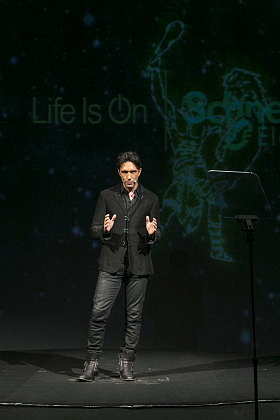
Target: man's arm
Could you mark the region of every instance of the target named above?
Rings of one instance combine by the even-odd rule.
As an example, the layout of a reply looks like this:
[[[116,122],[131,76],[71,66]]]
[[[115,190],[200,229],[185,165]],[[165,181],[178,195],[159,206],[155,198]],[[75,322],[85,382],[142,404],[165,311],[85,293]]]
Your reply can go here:
[[[100,192],[97,202],[94,214],[90,228],[90,231],[93,238],[101,240],[101,241],[111,239],[111,232],[104,232],[104,219],[106,212],[106,204],[103,196]]]

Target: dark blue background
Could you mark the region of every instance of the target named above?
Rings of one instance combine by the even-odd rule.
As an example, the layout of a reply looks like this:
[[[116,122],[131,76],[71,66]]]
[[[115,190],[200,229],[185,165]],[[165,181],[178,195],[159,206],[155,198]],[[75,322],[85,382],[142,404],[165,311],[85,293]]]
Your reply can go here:
[[[155,47],[162,37],[167,24],[175,20],[183,21],[189,29],[176,49],[171,53],[166,67],[169,77],[168,90],[179,101],[185,91],[203,91],[212,101],[223,97],[223,78],[233,67],[244,68],[261,76],[268,100],[280,100],[279,78],[280,56],[278,25],[280,9],[277,1],[136,1],[129,3],[112,3],[61,1],[52,7],[45,1],[1,1],[0,107],[1,205],[1,288],[0,303],[1,349],[21,348],[63,348],[85,346],[88,317],[96,278],[99,247],[90,237],[89,226],[99,191],[118,182],[114,158],[123,150],[136,150],[143,159],[142,183],[162,198],[172,179],[171,148],[164,147],[165,125],[152,100],[149,81],[145,72]],[[210,259],[205,214],[198,230],[186,237],[182,237],[180,225],[175,221],[154,251],[155,274],[150,283],[146,302],[142,346],[181,346],[198,351],[250,351],[250,305],[246,244],[238,226],[225,225],[228,248],[235,257],[233,264]],[[259,226],[256,237],[257,271],[256,279],[258,344],[260,352],[278,352],[280,345],[278,330],[280,293],[279,280],[279,231],[277,217],[279,205],[279,127],[269,125],[269,143],[253,168],[259,173],[274,210],[274,220]],[[43,124],[36,123],[31,107],[35,97],[40,103],[41,118],[46,117],[48,105],[58,97],[75,108],[75,120],[70,124],[52,120]],[[147,112],[147,122],[140,116],[123,124],[116,124],[108,116],[108,104],[119,95],[125,97],[133,104],[145,104]],[[108,346],[118,346],[122,324],[121,297],[114,308],[106,340]],[[102,119],[98,124],[82,123],[82,99],[101,106]]]

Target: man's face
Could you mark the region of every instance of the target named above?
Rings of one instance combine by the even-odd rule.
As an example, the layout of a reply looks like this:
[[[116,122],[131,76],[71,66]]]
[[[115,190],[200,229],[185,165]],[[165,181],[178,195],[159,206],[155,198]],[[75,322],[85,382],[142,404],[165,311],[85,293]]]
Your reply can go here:
[[[123,163],[118,171],[124,186],[127,189],[132,189],[138,183],[138,179],[141,173],[142,168],[137,168],[132,162],[128,161],[124,163]],[[132,182],[135,181],[137,182]]]

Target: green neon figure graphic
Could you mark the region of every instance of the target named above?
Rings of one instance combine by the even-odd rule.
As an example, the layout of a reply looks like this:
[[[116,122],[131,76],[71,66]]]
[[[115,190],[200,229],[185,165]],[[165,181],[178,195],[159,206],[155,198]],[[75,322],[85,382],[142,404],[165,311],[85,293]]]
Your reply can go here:
[[[167,25],[164,35],[158,45],[146,71],[150,79],[151,93],[155,106],[165,122],[169,146],[172,153],[172,180],[164,194],[162,204],[162,217],[163,231],[167,228],[174,216],[181,225],[183,238],[196,231],[201,224],[202,216],[207,214],[211,257],[221,261],[232,262],[233,258],[226,252],[225,247],[222,221],[220,209],[214,201],[207,175],[208,169],[225,169],[246,170],[251,169],[266,145],[268,137],[262,111],[267,105],[263,88],[259,75],[240,68],[233,68],[224,78],[224,93],[222,101],[210,104],[205,94],[198,91],[193,91],[183,94],[181,102],[179,106],[171,99],[167,89],[166,73],[163,67],[163,61],[168,51],[180,41],[186,29],[184,23],[180,21],[174,21]],[[225,185],[223,192],[233,185]]]

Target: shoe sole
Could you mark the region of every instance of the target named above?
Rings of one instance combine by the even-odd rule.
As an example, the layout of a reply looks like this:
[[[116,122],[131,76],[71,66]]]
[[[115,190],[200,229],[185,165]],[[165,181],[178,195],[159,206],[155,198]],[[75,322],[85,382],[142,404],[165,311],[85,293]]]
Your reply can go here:
[[[84,382],[93,382],[98,375],[98,373],[95,373],[94,378],[90,379],[88,379],[81,377],[77,378],[77,381]]]

